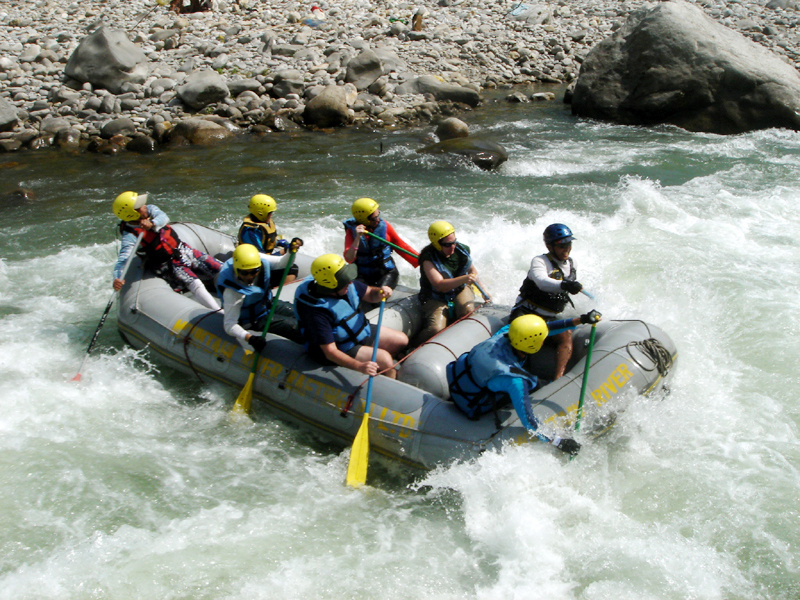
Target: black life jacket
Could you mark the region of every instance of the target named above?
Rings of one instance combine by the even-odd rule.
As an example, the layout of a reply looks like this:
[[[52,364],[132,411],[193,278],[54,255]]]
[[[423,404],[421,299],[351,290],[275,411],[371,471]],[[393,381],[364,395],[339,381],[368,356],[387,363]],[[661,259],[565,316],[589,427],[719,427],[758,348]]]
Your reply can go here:
[[[565,290],[558,293],[546,292],[540,289],[532,279],[526,277],[519,291],[520,296],[525,300],[534,305],[555,313],[561,313],[566,307],[568,303],[573,304],[568,294]],[[550,255],[549,253],[546,257],[552,268],[548,274],[550,278],[561,281],[566,280],[574,281],[577,277],[576,271],[573,265],[572,257],[567,259],[570,266],[570,275],[565,277],[563,272]]]

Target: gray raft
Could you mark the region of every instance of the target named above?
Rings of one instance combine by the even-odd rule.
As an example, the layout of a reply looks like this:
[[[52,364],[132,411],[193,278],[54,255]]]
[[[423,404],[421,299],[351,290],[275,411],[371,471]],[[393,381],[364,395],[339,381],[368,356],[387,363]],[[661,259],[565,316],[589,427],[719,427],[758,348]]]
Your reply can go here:
[[[532,441],[510,405],[474,421],[467,419],[448,399],[445,366],[508,323],[509,307],[486,305],[444,331],[409,355],[400,365],[397,380],[376,376],[373,386],[369,441],[372,450],[420,468],[478,456],[487,449],[501,447],[504,443]],[[205,381],[218,380],[240,391],[250,375],[254,353],[245,353],[235,340],[224,333],[221,314],[211,312],[188,296],[175,293],[164,281],[143,270],[140,259],[134,258],[120,295],[118,325],[124,340],[136,349],[148,348],[160,362]],[[258,365],[252,395],[279,417],[327,435],[349,446],[361,423],[366,400],[367,378],[361,373],[341,367],[322,366],[310,358],[302,346],[271,333]],[[641,321],[603,321],[598,325],[588,381],[581,433],[597,432],[612,424],[616,413],[632,398],[665,389],[678,354],[672,341],[661,329]],[[574,330],[574,353],[566,375],[531,394],[535,415],[547,435],[571,436],[585,368],[586,351],[591,327],[587,325]],[[414,336],[421,328],[420,305],[413,291],[399,288],[385,307],[383,324]],[[224,260],[234,249],[233,237],[196,224],[173,224],[181,239],[193,247]],[[552,378],[553,354],[546,345],[530,364],[531,371],[545,379]],[[311,258],[297,255],[301,278],[307,275]],[[284,287],[281,299],[292,302],[298,282]],[[377,322],[378,308],[367,313],[372,323]]]

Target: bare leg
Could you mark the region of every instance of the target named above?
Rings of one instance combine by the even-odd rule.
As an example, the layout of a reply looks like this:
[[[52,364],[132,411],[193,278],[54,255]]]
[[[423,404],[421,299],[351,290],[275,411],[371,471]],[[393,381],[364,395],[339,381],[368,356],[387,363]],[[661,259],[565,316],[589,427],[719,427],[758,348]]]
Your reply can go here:
[[[573,345],[571,332],[565,331],[553,337],[556,344],[555,357],[555,370],[554,379],[557,379],[563,376],[568,362],[571,357],[573,350]]]
[[[385,350],[379,347],[376,357],[376,361],[378,365],[378,369],[383,372],[382,374],[392,379],[396,379],[397,373],[392,367],[394,363],[392,356]],[[355,358],[360,361],[371,361],[372,359],[373,347],[361,346],[356,353]],[[381,346],[383,341],[383,335],[381,335]]]

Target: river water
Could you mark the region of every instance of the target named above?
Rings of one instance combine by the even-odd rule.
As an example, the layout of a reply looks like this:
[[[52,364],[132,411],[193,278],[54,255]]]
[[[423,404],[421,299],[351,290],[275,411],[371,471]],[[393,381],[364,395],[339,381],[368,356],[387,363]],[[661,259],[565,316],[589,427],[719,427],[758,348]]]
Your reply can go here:
[[[0,235],[0,599],[447,599],[795,599],[800,597],[799,422],[800,249],[800,134],[774,130],[729,137],[688,133],[671,127],[637,128],[574,120],[562,104],[498,104],[464,117],[472,129],[508,147],[511,159],[493,174],[417,153],[426,131],[281,134],[207,150],[189,149],[149,156],[74,156],[45,152],[0,156],[0,193],[21,185],[37,192],[34,200],[5,202]],[[578,309],[598,308],[607,318],[640,318],[662,327],[677,342],[679,357],[671,395],[634,401],[607,435],[586,442],[573,462],[536,443],[422,474],[382,461],[370,466],[370,487],[355,491],[343,485],[349,451],[257,411],[252,425],[233,424],[226,418],[239,390],[196,382],[123,347],[112,312],[79,383],[71,382],[111,293],[110,277],[118,246],[110,201],[127,188],[146,192],[174,220],[196,221],[233,233],[255,192],[276,197],[279,232],[304,237],[308,254],[343,250],[342,221],[356,197],[372,196],[399,232],[420,250],[433,219],[451,220],[460,240],[470,245],[484,283],[499,303],[512,303],[532,256],[542,251],[541,232],[550,222],[566,222],[578,237],[573,249],[581,280],[597,300],[580,297]],[[401,260],[402,283],[415,284],[415,272]]]

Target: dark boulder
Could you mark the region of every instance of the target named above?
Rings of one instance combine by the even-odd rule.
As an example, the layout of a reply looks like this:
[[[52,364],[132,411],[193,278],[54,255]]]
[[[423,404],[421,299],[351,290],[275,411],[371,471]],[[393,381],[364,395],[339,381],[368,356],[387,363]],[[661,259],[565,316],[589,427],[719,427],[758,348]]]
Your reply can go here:
[[[459,137],[441,141],[416,151],[420,153],[429,154],[442,154],[446,153],[458,155],[466,158],[481,169],[488,170],[494,169],[507,160],[509,154],[502,146],[494,142],[477,138],[467,137]]]

